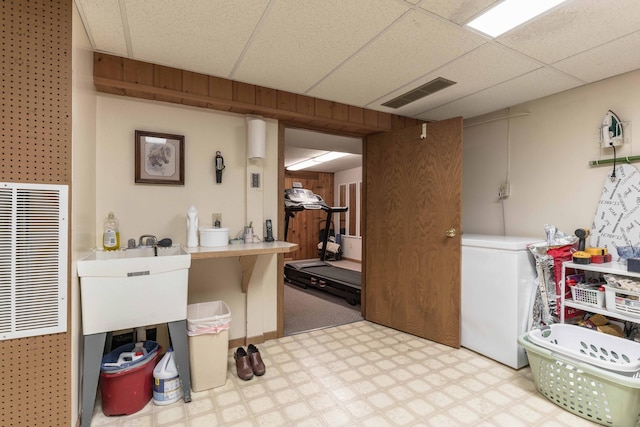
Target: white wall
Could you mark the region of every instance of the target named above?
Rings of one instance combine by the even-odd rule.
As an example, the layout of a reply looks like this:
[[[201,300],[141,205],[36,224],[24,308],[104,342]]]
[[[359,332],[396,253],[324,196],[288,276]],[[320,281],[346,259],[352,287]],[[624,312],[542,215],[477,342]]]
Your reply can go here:
[[[94,246],[95,212],[95,164],[96,94],[93,82],[93,52],[77,11],[74,6],[72,47],[72,175],[71,198],[72,202],[71,211],[71,268],[70,272],[71,288],[71,313],[70,318],[72,370],[71,381],[71,426],[76,426],[79,404],[79,384],[82,342],[79,283],[75,266],[78,259]]]
[[[71,167],[71,268],[70,272],[71,288],[71,310],[70,314],[71,336],[71,426],[77,426],[80,395],[80,372],[82,372],[82,357],[81,350],[83,342],[82,337],[80,309],[80,286],[75,262],[94,246],[94,236],[96,209],[95,189],[96,183],[95,169],[96,159],[95,137],[96,131],[96,93],[93,83],[93,51],[77,10],[74,6],[73,11],[72,62],[72,82],[71,105],[72,112],[71,143],[73,161]]]
[[[356,183],[358,193],[356,199],[359,206],[360,200],[360,187],[359,183],[363,181],[362,171],[362,167],[360,167],[334,173],[334,206],[340,206],[340,185],[345,184],[349,189],[349,184]],[[362,261],[362,237],[342,236],[342,245],[343,257],[351,260]],[[334,223],[336,227],[336,232],[339,232],[339,214],[335,214]],[[356,228],[359,226],[361,218],[360,211],[358,206],[358,211]],[[347,212],[347,230],[348,228],[349,216]]]
[[[267,154],[264,160],[249,161],[246,157],[246,117],[241,115],[98,93],[96,144],[96,210],[95,245],[101,245],[102,221],[109,211],[114,211],[120,222],[121,241],[125,246],[129,238],[137,239],[143,234],[152,234],[160,238],[170,237],[175,244],[186,244],[186,211],[192,204],[198,209],[200,226],[212,226],[212,213],[222,213],[222,227],[230,227],[230,237],[236,237],[249,222],[253,222],[255,232],[262,237],[264,219],[277,217],[277,121],[267,121]],[[230,339],[243,337],[248,323],[247,337],[277,330],[277,289],[276,256],[259,256],[247,294],[241,293],[241,270],[237,257],[220,260],[192,260],[189,283],[189,303],[223,300],[230,306],[232,317]],[[134,184],[134,130],[142,130],[180,135],[185,136],[185,186]],[[215,182],[214,160],[216,151],[221,151],[226,166],[221,185]],[[261,189],[249,189],[249,172],[261,172]]]
[[[572,235],[576,228],[590,228],[605,180],[612,170],[612,166],[589,167],[588,161],[613,157],[613,148],[599,148],[599,128],[606,113],[610,108],[625,122],[629,122],[625,129],[627,138],[632,138],[633,128],[640,124],[640,70],[627,74],[519,105],[481,117],[465,121],[463,149],[463,233],[504,234],[545,238],[544,224],[553,224],[560,230]],[[511,196],[504,201],[504,228],[501,202],[496,198],[500,185],[508,176],[511,187]],[[640,155],[640,143],[626,143],[617,150],[618,157]],[[474,125],[488,120],[509,115],[517,117]]]
[[[77,277],[76,261],[89,251],[101,245],[103,219],[112,209],[120,220],[122,243],[147,233],[170,238],[176,243],[186,244],[186,211],[191,204],[199,209],[200,225],[211,225],[211,213],[222,213],[222,225],[231,228],[231,238],[239,234],[245,224],[253,221],[255,233],[262,237],[264,220],[271,217],[277,234],[277,122],[267,120],[267,159],[247,161],[245,154],[246,128],[244,116],[96,93],[93,83],[93,52],[76,10],[74,8],[73,26],[72,161],[72,280],[71,291],[72,377],[72,425],[76,425],[79,403],[79,375],[81,368],[82,334],[81,329],[79,281]],[[241,270],[237,259],[191,261],[189,303],[223,300],[230,306],[232,315],[231,339],[247,336],[255,337],[277,330],[277,268],[275,255],[258,257],[247,295],[240,291]],[[136,129],[185,135],[185,186],[179,187],[134,184],[134,133]],[[222,184],[216,184],[213,162],[216,150],[221,151],[226,164]],[[249,188],[248,176],[252,172],[261,174],[261,188]]]

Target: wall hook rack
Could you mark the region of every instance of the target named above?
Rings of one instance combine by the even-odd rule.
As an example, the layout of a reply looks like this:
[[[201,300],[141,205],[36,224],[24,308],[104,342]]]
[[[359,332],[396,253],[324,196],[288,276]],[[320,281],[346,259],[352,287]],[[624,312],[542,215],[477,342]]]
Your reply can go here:
[[[597,166],[609,164],[616,162],[625,162],[630,164],[631,163],[640,161],[640,156],[626,156],[622,157],[619,157],[615,159],[611,158],[612,159],[593,160],[589,162],[589,166]]]

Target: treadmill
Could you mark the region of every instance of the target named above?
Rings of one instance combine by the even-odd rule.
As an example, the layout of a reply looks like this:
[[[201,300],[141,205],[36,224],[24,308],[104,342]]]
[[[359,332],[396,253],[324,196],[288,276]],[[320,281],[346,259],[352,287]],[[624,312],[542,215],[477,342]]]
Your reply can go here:
[[[361,304],[361,272],[337,267],[325,262],[327,244],[329,239],[331,218],[334,213],[346,212],[348,207],[331,207],[318,195],[309,190],[298,187],[289,189],[285,189],[285,242],[287,239],[289,220],[302,210],[322,210],[327,213],[327,217],[320,254],[320,259],[316,261],[293,261],[286,264],[284,268],[285,280],[290,283],[305,289],[309,287],[317,289],[342,297],[351,305]]]

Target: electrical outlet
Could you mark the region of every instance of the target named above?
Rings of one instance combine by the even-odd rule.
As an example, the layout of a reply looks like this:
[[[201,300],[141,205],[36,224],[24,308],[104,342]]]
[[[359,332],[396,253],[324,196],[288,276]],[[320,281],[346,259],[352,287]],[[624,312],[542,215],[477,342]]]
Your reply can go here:
[[[222,220],[222,214],[220,213],[213,213],[212,216],[212,223],[215,227],[216,223],[217,220],[221,226]]]
[[[500,200],[504,200],[510,196],[510,185],[509,183],[505,183],[501,185],[499,189],[498,197]]]

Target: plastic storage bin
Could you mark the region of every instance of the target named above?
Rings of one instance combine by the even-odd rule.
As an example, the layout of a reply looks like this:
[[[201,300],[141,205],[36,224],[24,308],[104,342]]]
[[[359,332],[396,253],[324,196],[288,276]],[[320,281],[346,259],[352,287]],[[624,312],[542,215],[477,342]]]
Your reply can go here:
[[[582,288],[575,286],[571,286],[572,299],[575,302],[592,307],[603,308],[605,303],[605,291],[600,291],[596,288]]]
[[[226,383],[229,333],[231,319],[230,308],[222,301],[209,302],[187,305],[187,330],[189,350],[191,389],[196,392],[222,386]]]
[[[145,356],[133,361],[123,363],[119,366],[115,366],[120,354],[131,352],[134,347],[133,343],[124,345],[114,350],[103,357],[99,381],[102,398],[102,410],[105,416],[128,415],[138,412],[151,400],[153,393],[153,371],[160,353],[160,347],[154,341],[145,341],[144,346],[147,351]]]
[[[554,352],[558,352],[567,357],[595,365],[600,368],[607,369],[617,373],[629,376],[637,374],[640,370],[640,343],[607,334],[579,326],[566,324],[554,324],[542,328],[529,331],[527,335],[531,341]]]
[[[596,423],[613,426],[634,426],[640,418],[640,379],[617,374],[590,364],[566,360],[561,354],[542,347],[532,342],[527,333],[518,338],[519,344],[524,347],[527,353],[535,386],[537,390],[552,402],[576,415]]]
[[[640,317],[640,293],[626,290],[607,285],[605,286],[606,304],[608,310],[629,315],[635,317]]]

